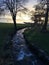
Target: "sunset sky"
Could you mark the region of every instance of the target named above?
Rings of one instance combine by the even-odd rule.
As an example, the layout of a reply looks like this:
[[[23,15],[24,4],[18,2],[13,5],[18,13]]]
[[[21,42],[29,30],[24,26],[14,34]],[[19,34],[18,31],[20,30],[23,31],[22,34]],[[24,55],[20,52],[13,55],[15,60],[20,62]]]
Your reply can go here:
[[[26,2],[26,7],[30,9],[32,9],[34,5],[35,5],[40,1],[38,0],[28,0],[27,4]]]
[[[24,15],[21,11],[21,16],[22,14],[21,18],[18,14],[17,19],[18,24],[19,22],[22,23],[25,21],[27,22],[31,21],[28,15]],[[30,10],[34,10],[33,6],[38,3],[38,0],[28,0],[28,1],[25,6]],[[6,16],[3,17],[10,19],[8,18],[12,18],[6,15]],[[10,21],[12,20],[7,20],[11,23]],[[2,0],[0,0],[1,3]],[[6,14],[7,14],[7,13],[6,12]],[[18,18],[19,18],[19,19],[18,20]],[[0,19],[0,21],[1,21],[1,20]]]

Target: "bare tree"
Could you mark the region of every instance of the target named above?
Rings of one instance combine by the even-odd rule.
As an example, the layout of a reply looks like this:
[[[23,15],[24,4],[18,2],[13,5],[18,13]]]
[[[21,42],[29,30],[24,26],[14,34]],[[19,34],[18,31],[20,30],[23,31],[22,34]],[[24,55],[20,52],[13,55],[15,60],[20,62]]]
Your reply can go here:
[[[47,6],[46,10],[45,21],[44,25],[43,26],[42,31],[46,31],[47,30],[47,26],[48,18],[49,6],[49,0],[45,0],[47,1],[45,2]]]
[[[0,15],[5,14],[3,13],[4,9],[0,8]]]
[[[44,7],[45,4],[41,2],[40,2],[35,5],[34,6],[35,10],[34,14],[34,18],[32,14],[31,20],[34,20],[34,25],[32,26],[36,26],[38,22],[39,23],[42,23],[41,18],[44,14],[44,10],[45,12]]]
[[[48,18],[49,6],[49,0],[38,0],[39,2],[39,4],[34,7],[36,7],[36,11],[39,10],[41,10],[42,12],[42,10],[46,12],[45,14],[44,12],[45,16],[45,21],[42,28],[42,31],[46,31],[47,29]],[[41,12],[39,11],[38,11],[39,13]]]
[[[10,11],[14,24],[15,33],[17,30],[16,21],[16,17],[17,13],[23,6],[23,4],[27,1],[25,0],[3,0],[4,8],[6,8]]]

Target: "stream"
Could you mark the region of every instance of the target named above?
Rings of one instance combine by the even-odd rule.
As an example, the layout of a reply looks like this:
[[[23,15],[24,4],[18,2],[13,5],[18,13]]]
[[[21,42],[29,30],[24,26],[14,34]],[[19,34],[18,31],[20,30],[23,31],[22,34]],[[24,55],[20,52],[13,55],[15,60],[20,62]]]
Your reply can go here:
[[[22,29],[16,32],[18,33],[13,37],[12,41],[13,43],[13,50],[12,50],[14,58],[14,62],[15,64],[13,65],[17,64],[15,65],[44,65],[44,64],[34,53],[32,54],[28,48],[26,44],[26,42],[23,36],[23,33],[26,28]]]

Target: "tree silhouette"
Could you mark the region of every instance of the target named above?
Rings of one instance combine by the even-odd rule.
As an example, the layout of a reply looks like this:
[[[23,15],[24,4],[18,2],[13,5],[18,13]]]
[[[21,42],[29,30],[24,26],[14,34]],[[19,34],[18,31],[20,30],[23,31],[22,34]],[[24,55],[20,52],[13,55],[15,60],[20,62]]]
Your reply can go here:
[[[5,5],[3,5],[4,7],[4,8],[9,10],[13,20],[14,24],[15,33],[17,31],[16,20],[16,16],[18,11],[22,8],[23,8],[24,3],[26,3],[26,0],[3,0],[2,3],[3,4]]]
[[[44,17],[44,11],[46,11],[44,10],[44,4],[42,4],[42,2],[39,2],[38,4],[34,5],[35,9],[34,17],[33,17],[33,15],[32,15],[31,20],[34,20],[34,26],[36,26],[37,23],[39,23],[42,24],[43,21],[41,20],[41,17]],[[34,19],[33,19],[34,18]]]
[[[38,9],[39,14],[41,12],[39,11],[40,9],[42,13],[42,10],[46,12],[45,14],[44,12],[45,17],[45,21],[42,28],[42,32],[43,30],[44,32],[48,30],[47,29],[48,18],[49,6],[49,0],[38,0],[39,2],[40,3],[35,6],[36,12]],[[45,6],[46,6],[46,7],[45,8]]]
[[[47,29],[47,27],[48,17],[49,5],[49,0],[45,0],[47,1],[45,2],[47,6],[46,10],[45,21],[44,25],[43,26],[42,31],[46,31]]]

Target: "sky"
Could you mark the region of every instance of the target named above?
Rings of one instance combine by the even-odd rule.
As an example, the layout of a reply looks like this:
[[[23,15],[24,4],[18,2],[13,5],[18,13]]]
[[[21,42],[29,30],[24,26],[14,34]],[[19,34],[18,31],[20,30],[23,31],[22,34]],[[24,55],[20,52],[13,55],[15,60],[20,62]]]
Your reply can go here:
[[[29,10],[32,10],[34,5],[37,4],[37,0],[28,0],[28,1],[25,6],[27,7]],[[28,18],[28,15],[26,15],[22,17],[24,18],[24,21],[26,20],[26,21],[30,21],[30,20],[28,20],[29,18]],[[3,0],[0,0],[0,2]],[[24,22],[21,20],[21,22]],[[8,17],[6,16],[6,17]],[[26,19],[27,19],[27,20]],[[9,21],[9,20],[8,21]],[[19,20],[20,21],[20,20]]]
[[[33,6],[38,3],[37,0],[28,0],[28,3],[27,1],[26,5],[28,8],[30,7],[34,7]]]
[[[28,0],[26,4],[24,5],[30,10],[34,10],[33,7],[33,6],[37,4],[39,0]],[[0,0],[1,3],[2,0]]]
[[[26,6],[31,6],[31,7],[36,4],[38,0],[28,0],[28,3],[27,1]],[[0,0],[1,3],[2,0]]]
[[[37,0],[29,0],[27,5],[30,6],[28,5],[32,6],[36,4],[37,2]]]
[[[39,3],[41,1],[39,0],[28,0],[28,1],[25,6],[31,11],[32,10],[34,10],[34,7],[33,9],[34,5],[35,5]]]

